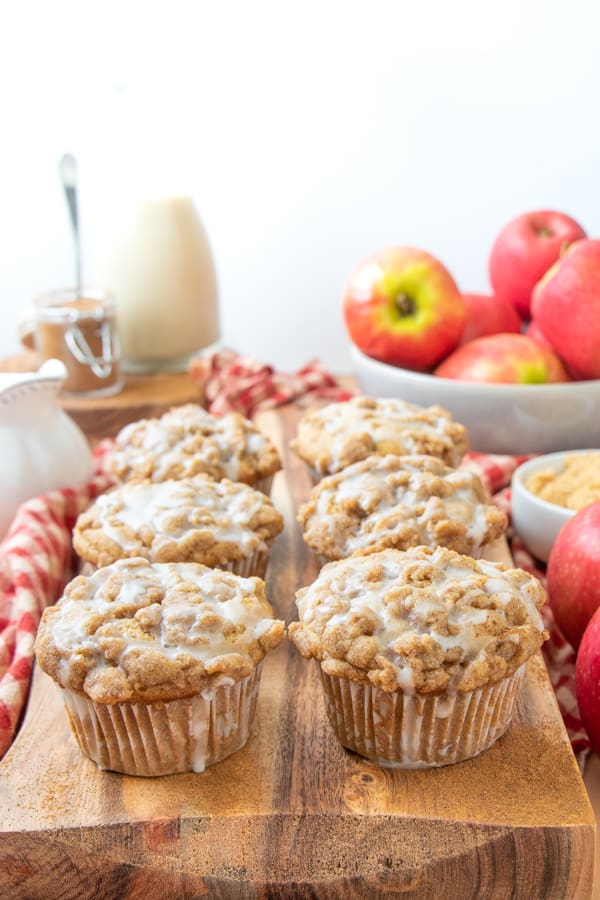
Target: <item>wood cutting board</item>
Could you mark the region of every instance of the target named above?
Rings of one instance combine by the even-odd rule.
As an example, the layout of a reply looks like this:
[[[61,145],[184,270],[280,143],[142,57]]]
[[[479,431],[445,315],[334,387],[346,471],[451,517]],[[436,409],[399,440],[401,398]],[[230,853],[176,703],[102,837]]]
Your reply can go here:
[[[436,770],[410,771],[383,769],[341,748],[327,721],[317,669],[285,642],[266,659],[256,719],[247,747],[203,773],[144,779],[99,771],[75,746],[57,691],[49,678],[36,670],[24,725],[0,767],[0,897],[5,898],[229,898],[375,898],[397,896],[416,898],[514,898],[589,898],[592,892],[595,819],[564,728],[541,655],[531,659],[513,725],[494,747],[473,760]],[[311,485],[303,466],[286,448],[295,430],[299,410],[290,407],[261,415],[259,422],[281,448],[285,469],[275,479],[273,500],[285,516],[285,529],[274,545],[267,581],[268,594],[279,618],[295,619],[294,590],[316,577],[315,559],[303,543],[295,518],[296,507],[307,497]],[[507,558],[506,544],[497,545],[498,558]]]

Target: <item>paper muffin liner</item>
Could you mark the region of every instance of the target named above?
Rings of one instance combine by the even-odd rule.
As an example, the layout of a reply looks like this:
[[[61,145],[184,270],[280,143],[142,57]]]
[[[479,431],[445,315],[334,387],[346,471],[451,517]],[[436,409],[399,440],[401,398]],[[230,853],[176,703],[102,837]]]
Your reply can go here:
[[[256,551],[252,554],[241,559],[232,561],[226,564],[219,565],[218,568],[226,570],[243,577],[257,576],[264,579],[268,565],[269,555],[269,550],[264,551]]]
[[[306,462],[305,461],[305,466],[308,473],[313,486],[315,486],[320,483],[327,474],[334,474],[332,473],[322,473],[318,471],[315,467]]]
[[[270,497],[271,494],[274,477],[276,473],[257,479],[254,483],[250,484],[254,489],[259,491]]]
[[[264,579],[266,574],[269,558],[269,549],[262,551],[256,551],[248,556],[241,559],[224,563],[213,567],[228,571],[243,577],[247,577],[256,576]],[[92,575],[96,571],[98,567],[92,562],[80,559],[78,569],[78,574],[88,576]]]
[[[375,687],[328,675],[320,669],[328,717],[338,739],[343,746],[382,766],[405,768],[427,768],[453,764],[475,756],[492,746],[506,731],[511,721],[515,699],[523,682],[524,664],[512,675],[496,683],[469,692],[435,695],[412,695],[401,692],[389,693]]]
[[[319,570],[329,563],[338,560],[337,558],[329,557],[320,552],[313,551]],[[471,550],[468,555],[473,557],[475,559],[486,558],[486,551],[490,544],[483,544],[482,548],[478,547],[471,548]],[[378,548],[370,551],[368,547],[362,547],[361,552],[366,555],[368,552],[379,552]],[[342,559],[348,557],[340,557],[340,561]],[[353,555],[348,552],[347,556]]]
[[[192,771],[199,773],[240,749],[246,744],[256,708],[261,669],[261,663],[247,677],[238,682],[221,684],[215,688],[207,689],[190,698],[153,703],[126,703],[106,704],[96,703],[83,694],[60,687],[71,728],[80,748],[100,769],[140,776],[158,776]]]

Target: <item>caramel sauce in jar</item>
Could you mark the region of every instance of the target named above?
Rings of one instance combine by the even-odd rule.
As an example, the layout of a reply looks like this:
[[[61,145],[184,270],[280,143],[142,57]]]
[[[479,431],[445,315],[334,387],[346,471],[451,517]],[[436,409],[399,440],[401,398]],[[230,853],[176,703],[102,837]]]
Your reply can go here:
[[[56,358],[62,361],[67,369],[67,375],[60,393],[100,397],[114,394],[121,390],[123,381],[114,297],[110,292],[90,289],[71,290],[65,289],[37,296],[34,303],[33,344],[42,359]]]

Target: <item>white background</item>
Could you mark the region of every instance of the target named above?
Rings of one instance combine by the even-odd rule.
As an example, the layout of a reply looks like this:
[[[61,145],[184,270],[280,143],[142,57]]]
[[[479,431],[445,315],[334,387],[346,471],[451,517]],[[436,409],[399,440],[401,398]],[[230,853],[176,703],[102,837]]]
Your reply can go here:
[[[437,0],[345,2],[171,2],[3,3],[0,27],[0,355],[16,351],[16,318],[35,293],[73,281],[72,243],[67,210],[58,177],[58,159],[69,150],[79,159],[85,280],[93,281],[102,235],[112,224],[127,191],[152,196],[175,190],[192,195],[209,234],[218,269],[223,342],[290,372],[313,356],[339,372],[350,368],[340,309],[341,286],[352,267],[370,251],[392,243],[420,246],[442,259],[463,290],[487,290],[487,254],[498,229],[517,213],[544,207],[562,209],[577,218],[592,236],[600,236],[600,4],[595,0]]]

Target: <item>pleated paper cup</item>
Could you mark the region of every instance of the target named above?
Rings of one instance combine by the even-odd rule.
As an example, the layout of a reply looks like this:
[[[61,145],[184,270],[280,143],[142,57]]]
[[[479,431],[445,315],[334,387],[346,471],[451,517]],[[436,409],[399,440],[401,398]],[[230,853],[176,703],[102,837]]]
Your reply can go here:
[[[222,570],[229,571],[242,577],[258,576],[264,580],[269,560],[270,548],[263,551],[257,551],[245,557],[215,566],[214,567]],[[78,574],[86,576],[92,575],[98,568],[94,563],[84,560],[80,560],[78,570]]]
[[[305,463],[306,468],[311,480],[312,485],[315,486],[321,482],[328,474],[335,474],[333,473],[320,473],[316,468],[312,466],[307,463]]]
[[[221,684],[189,698],[152,703],[126,703],[106,704],[96,703],[83,694],[60,688],[72,731],[81,749],[100,769],[140,776],[159,776],[191,771],[200,773],[243,747],[247,742],[256,708],[261,669],[260,663],[250,675],[238,682]]]
[[[276,473],[268,475],[258,479],[252,484],[250,486],[259,491],[270,497],[271,494],[274,477]]]
[[[338,739],[343,746],[382,766],[412,769],[444,766],[472,758],[492,746],[506,731],[512,718],[515,701],[521,686],[525,667],[521,666],[515,673],[499,682],[468,692],[411,695],[403,692],[389,693],[372,686],[329,675],[320,669],[328,718]]]
[[[223,565],[217,567],[234,573],[242,577],[247,577],[256,576],[263,579],[265,578],[269,557],[269,551],[257,551],[250,555]]]

